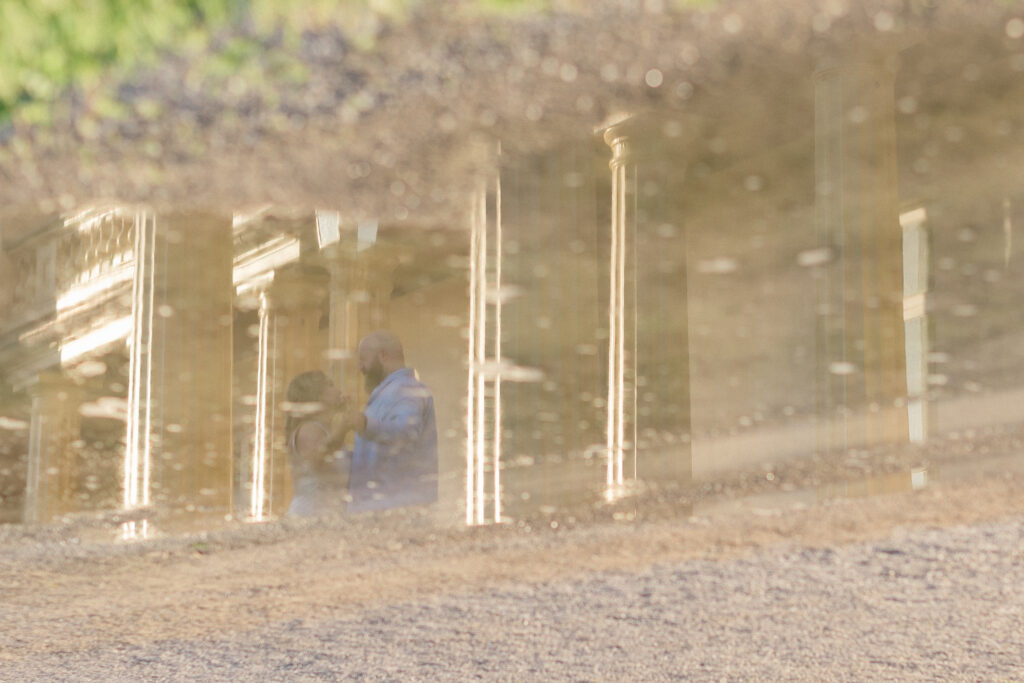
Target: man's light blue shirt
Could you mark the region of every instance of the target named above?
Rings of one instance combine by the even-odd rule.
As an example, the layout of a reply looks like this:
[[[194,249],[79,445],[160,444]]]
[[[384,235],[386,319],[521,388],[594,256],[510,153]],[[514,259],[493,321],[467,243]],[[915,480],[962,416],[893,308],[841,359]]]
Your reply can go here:
[[[366,429],[355,437],[350,474],[349,490],[352,498],[348,506],[350,513],[432,503],[437,500],[438,463],[437,456],[437,435],[433,400],[430,390],[418,380],[413,368],[403,368],[388,375],[371,393],[364,410]]]

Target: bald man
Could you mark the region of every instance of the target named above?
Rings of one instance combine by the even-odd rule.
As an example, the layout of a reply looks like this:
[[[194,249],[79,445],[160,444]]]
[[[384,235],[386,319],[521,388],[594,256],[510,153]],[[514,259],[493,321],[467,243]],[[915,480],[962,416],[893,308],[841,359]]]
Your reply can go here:
[[[348,508],[351,513],[433,503],[437,500],[437,438],[433,399],[430,390],[419,381],[414,370],[406,366],[402,345],[396,336],[384,330],[378,330],[364,337],[358,345],[358,360],[369,396],[366,406],[361,412],[350,413],[345,420],[356,433],[351,465],[349,489],[351,499]]]

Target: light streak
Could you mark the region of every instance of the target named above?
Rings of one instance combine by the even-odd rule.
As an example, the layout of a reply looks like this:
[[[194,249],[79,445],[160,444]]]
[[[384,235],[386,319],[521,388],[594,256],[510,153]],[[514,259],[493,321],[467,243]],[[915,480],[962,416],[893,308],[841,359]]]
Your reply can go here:
[[[495,279],[494,288],[496,293],[495,300],[495,329],[494,352],[495,362],[498,370],[494,378],[493,477],[494,499],[494,523],[500,523],[502,515],[501,502],[501,472],[500,468],[502,431],[501,424],[502,416],[501,412],[502,322],[502,298],[501,294],[502,280],[502,230],[501,181],[499,173],[495,181]]]
[[[252,484],[250,514],[255,521],[262,521],[264,516],[266,443],[267,435],[266,428],[267,414],[268,314],[266,294],[260,294],[259,323],[257,385],[257,394],[252,473]]]

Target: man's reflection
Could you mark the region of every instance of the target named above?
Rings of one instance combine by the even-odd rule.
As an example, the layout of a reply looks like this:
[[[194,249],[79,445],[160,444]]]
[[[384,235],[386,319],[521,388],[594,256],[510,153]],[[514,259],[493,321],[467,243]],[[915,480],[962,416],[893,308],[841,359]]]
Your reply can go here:
[[[380,329],[364,337],[358,345],[359,366],[370,394],[364,411],[350,411],[342,420],[342,427],[356,430],[349,482],[350,502],[347,510],[355,512],[431,503],[437,501],[437,436],[433,398],[429,389],[419,381],[414,370],[406,366],[402,345],[396,336]]]
[[[344,460],[341,444],[350,429],[342,411],[346,402],[338,388],[320,371],[312,371],[297,375],[288,386],[289,416],[287,422],[287,443],[293,482],[293,497],[286,514],[290,516],[310,516],[342,511],[345,486]]]

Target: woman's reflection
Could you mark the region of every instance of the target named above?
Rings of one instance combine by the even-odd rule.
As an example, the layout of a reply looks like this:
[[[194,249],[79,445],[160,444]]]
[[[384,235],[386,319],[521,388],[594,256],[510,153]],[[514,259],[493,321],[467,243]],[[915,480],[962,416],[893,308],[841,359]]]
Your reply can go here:
[[[290,516],[311,516],[343,512],[347,490],[348,469],[342,443],[349,429],[342,416],[348,402],[341,392],[322,371],[310,371],[296,376],[289,385],[286,396],[289,404],[287,427],[287,444],[293,480],[293,497],[286,514]]]

